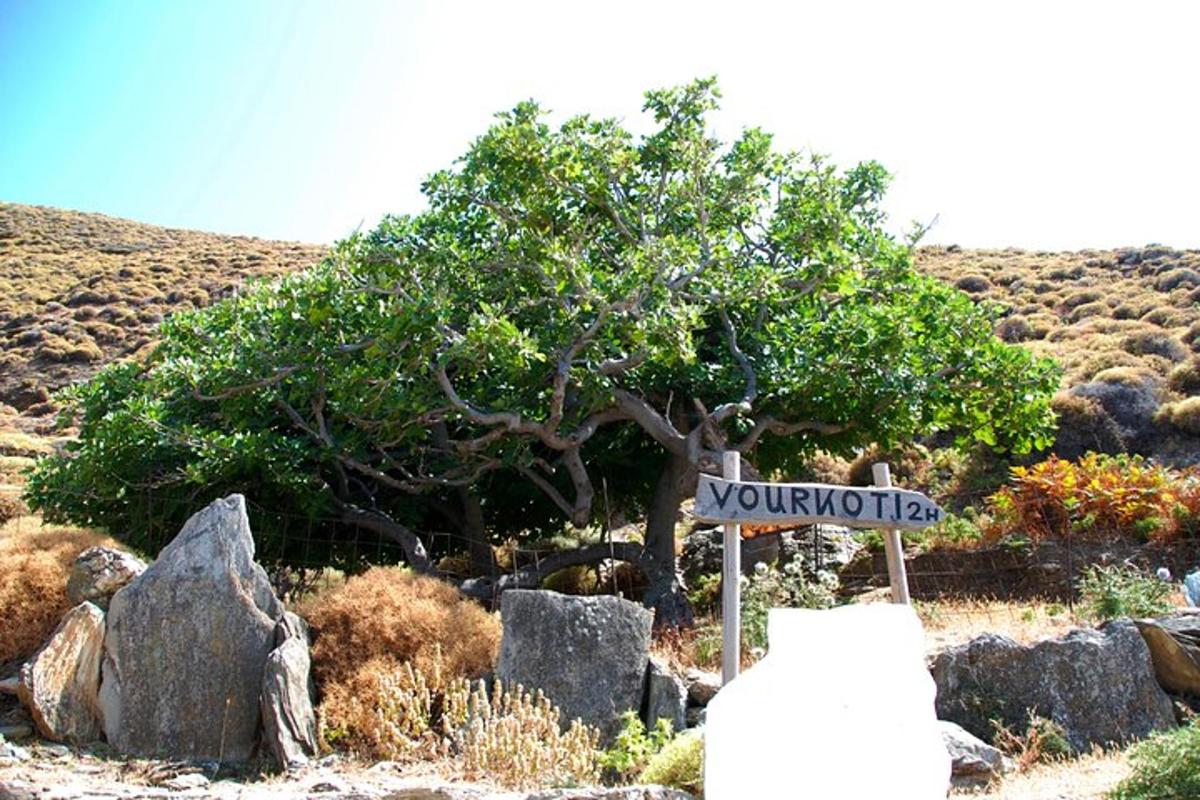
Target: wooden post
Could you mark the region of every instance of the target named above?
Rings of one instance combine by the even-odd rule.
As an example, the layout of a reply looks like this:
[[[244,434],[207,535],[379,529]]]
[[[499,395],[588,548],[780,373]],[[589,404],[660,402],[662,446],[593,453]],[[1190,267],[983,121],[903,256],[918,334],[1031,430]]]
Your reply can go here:
[[[723,640],[722,651],[722,685],[727,684],[738,675],[740,663],[740,621],[741,525],[736,523],[725,523],[723,530],[722,599]],[[725,451],[723,455],[723,477],[728,480],[739,481],[741,472],[740,455],[739,451]]]
[[[896,604],[910,605],[910,601],[900,533],[896,528],[882,531],[888,570],[892,601]],[[888,488],[892,486],[889,465],[884,462],[871,465],[875,487]]]

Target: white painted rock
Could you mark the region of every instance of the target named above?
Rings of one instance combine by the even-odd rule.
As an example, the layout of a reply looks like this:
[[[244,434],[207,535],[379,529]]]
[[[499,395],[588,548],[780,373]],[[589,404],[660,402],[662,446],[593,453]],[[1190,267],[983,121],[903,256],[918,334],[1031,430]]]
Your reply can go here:
[[[21,701],[29,710],[35,724],[42,736],[55,741],[82,743],[100,740],[102,729],[97,697],[100,683],[100,668],[105,630],[105,613],[94,604],[85,601],[67,613],[47,642],[22,668],[18,692]]]
[[[725,686],[707,706],[705,749],[705,795],[708,800],[775,799],[803,797],[894,797],[909,800],[945,800],[950,784],[950,761],[934,711],[935,687],[925,664],[922,625],[907,605],[875,604],[846,606],[829,610],[773,609],[768,620],[770,651],[762,661]],[[864,768],[863,754],[870,754],[868,767]]]

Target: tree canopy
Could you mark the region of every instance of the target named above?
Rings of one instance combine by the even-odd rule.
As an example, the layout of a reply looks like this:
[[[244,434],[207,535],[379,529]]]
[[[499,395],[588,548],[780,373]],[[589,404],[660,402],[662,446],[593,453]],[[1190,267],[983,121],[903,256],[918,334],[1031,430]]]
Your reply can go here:
[[[701,471],[719,469],[721,451],[736,448],[763,474],[792,471],[818,448],[838,452],[943,432],[1021,453],[1048,444],[1054,420],[1048,401],[1059,380],[1054,365],[992,336],[996,310],[915,271],[908,243],[887,234],[880,205],[889,176],[873,161],[842,171],[820,156],[777,151],[768,133],[752,127],[726,145],[712,136],[707,122],[720,97],[712,79],[646,94],[652,130],[637,137],[615,120],[578,116],[554,128],[539,105],[525,101],[504,114],[451,166],[423,185],[429,208],[417,215],[386,217],[375,230],[341,241],[321,266],[164,322],[161,345],[147,363],[116,365],[67,395],[81,433],[65,454],[41,461],[30,481],[30,499],[50,517],[99,522],[134,541],[148,516],[145,497],[170,515],[165,497],[201,500],[241,489],[261,504],[291,508],[332,523],[330,559],[336,558],[339,523],[368,528],[400,543],[415,569],[433,569],[423,530],[453,530],[471,543],[478,571],[486,571],[491,537],[593,520],[601,478],[618,503],[647,513],[645,544],[621,543],[616,557],[636,562],[652,580],[647,600],[669,620],[687,617],[673,563],[677,509]],[[479,593],[538,579],[520,573],[470,584]],[[581,551],[555,563],[593,556]]]

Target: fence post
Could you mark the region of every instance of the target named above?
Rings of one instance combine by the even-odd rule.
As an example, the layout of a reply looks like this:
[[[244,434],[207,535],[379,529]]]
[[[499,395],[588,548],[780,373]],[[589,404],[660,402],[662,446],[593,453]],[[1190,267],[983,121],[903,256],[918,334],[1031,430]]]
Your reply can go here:
[[[892,603],[910,605],[910,598],[899,530],[889,529],[882,531],[892,599]],[[889,465],[885,463],[877,463],[872,465],[874,485],[881,488],[890,488],[892,484]]]
[[[725,523],[723,529],[722,600],[723,637],[722,654],[722,685],[727,684],[738,675],[740,663],[740,618],[741,526],[736,523]],[[723,476],[726,480],[739,481],[741,472],[740,455],[739,451],[724,451],[723,456]]]

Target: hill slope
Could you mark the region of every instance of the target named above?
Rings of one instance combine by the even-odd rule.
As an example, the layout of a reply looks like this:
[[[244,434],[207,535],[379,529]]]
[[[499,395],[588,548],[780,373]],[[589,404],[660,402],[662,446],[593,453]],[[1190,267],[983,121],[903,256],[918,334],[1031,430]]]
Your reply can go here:
[[[1059,399],[1065,422],[1077,440],[1071,446],[1131,449],[1165,456],[1174,461],[1194,461],[1200,447],[1200,368],[1193,351],[1200,351],[1200,252],[1152,246],[1138,249],[1060,253],[927,247],[917,251],[918,267],[982,299],[997,302],[1006,310],[996,333],[1059,361],[1065,369],[1064,384],[1073,394]],[[205,305],[224,296],[247,278],[272,275],[312,265],[326,253],[325,247],[163,228],[95,214],[0,203],[0,429],[46,433],[50,426],[48,392],[93,374],[104,363],[135,354],[152,342],[158,321],[174,310]]]
[[[44,404],[53,390],[91,375],[104,363],[134,354],[151,342],[162,316],[175,310],[203,305],[223,296],[249,277],[267,276],[312,265],[324,255],[325,247],[163,228],[95,214],[12,204],[0,204],[0,416],[7,416],[13,428],[13,410],[24,412],[21,426],[31,430],[36,419],[50,409]]]

